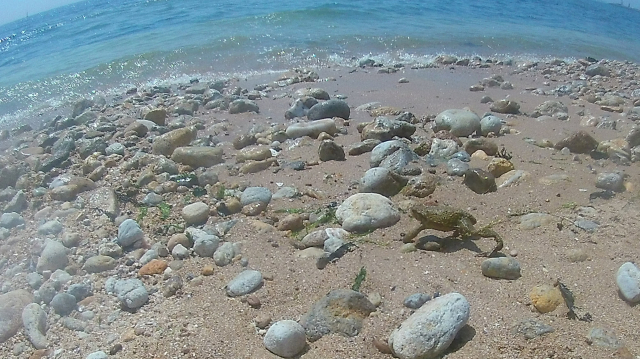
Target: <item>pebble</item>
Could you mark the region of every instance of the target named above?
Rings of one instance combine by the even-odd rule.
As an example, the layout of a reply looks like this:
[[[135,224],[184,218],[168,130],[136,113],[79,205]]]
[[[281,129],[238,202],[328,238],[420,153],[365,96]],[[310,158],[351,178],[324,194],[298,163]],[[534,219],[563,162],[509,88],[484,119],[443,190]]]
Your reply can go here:
[[[417,309],[427,302],[432,299],[431,295],[424,293],[415,293],[406,298],[405,299],[403,303],[404,306],[411,309]]]
[[[344,150],[342,147],[332,140],[323,140],[320,144],[318,148],[318,154],[319,160],[324,162],[329,161],[343,161],[346,159]]]
[[[209,217],[209,207],[206,203],[202,202],[196,202],[185,206],[182,210],[182,216],[188,226],[205,224]]]
[[[91,353],[85,357],[87,358],[85,359],[108,359],[108,354],[103,351],[97,351],[95,352]]]
[[[530,298],[534,307],[541,313],[548,313],[553,311],[559,306],[565,302],[560,291],[557,287],[552,286],[544,284],[533,287],[530,293]]]
[[[291,358],[302,352],[306,345],[305,329],[297,322],[290,320],[284,320],[273,323],[265,335],[264,340],[265,348],[271,352],[283,358]]]
[[[449,109],[442,112],[435,117],[433,128],[434,132],[437,132],[441,130],[448,130],[455,136],[462,137],[466,137],[475,133],[475,132],[480,130],[480,117],[471,111],[460,109]]]
[[[407,183],[408,179],[395,173],[387,168],[381,167],[375,167],[366,171],[360,181],[358,189],[360,193],[377,193],[389,198],[400,192]]]
[[[45,311],[36,303],[32,303],[27,305],[22,312],[22,320],[26,335],[29,340],[36,349],[43,349],[47,348],[48,344],[46,336],[47,328],[47,316]]]
[[[49,270],[50,271],[54,271],[58,269],[63,269],[68,265],[69,261],[66,248],[59,242],[54,240],[47,239],[43,250],[38,261],[36,268],[39,273]]]
[[[143,276],[147,276],[157,274],[162,274],[168,266],[168,264],[166,261],[158,259],[154,259],[142,266],[138,271],[138,275]]]
[[[601,347],[612,349],[618,349],[623,347],[623,345],[612,330],[607,329],[603,328],[595,327],[590,330],[587,336],[587,343],[595,345]]]
[[[144,234],[138,223],[132,219],[125,219],[119,226],[118,231],[117,242],[120,246],[124,248],[133,246],[143,240]]]
[[[482,274],[487,277],[499,279],[503,279],[514,280],[520,278],[521,274],[521,270],[519,262],[515,258],[509,257],[502,257],[498,258],[491,258],[487,259],[483,262],[481,266]]]
[[[333,135],[338,132],[335,121],[331,118],[327,118],[310,122],[301,122],[293,124],[287,127],[286,132],[287,138],[294,139],[307,136],[309,137],[316,138],[323,132]]]
[[[73,295],[66,293],[57,293],[53,298],[50,303],[51,307],[55,310],[55,312],[61,316],[65,316],[70,314],[76,307],[76,299]]]
[[[625,190],[624,181],[624,177],[622,173],[613,172],[615,173],[599,173],[596,178],[595,186],[600,189],[609,190],[617,192],[622,192]]]
[[[0,217],[0,227],[10,229],[24,224],[25,222],[22,216],[19,214],[15,212],[11,212],[7,213],[3,213]]]
[[[113,286],[113,291],[117,296],[123,306],[130,309],[136,309],[141,307],[148,301],[149,295],[145,287],[143,282],[138,279],[122,279],[115,282]]]
[[[193,249],[195,254],[201,257],[212,257],[219,246],[220,239],[216,235],[208,235],[200,236],[195,238]]]
[[[202,146],[194,147],[189,146],[185,147],[179,147],[174,150],[171,155],[171,160],[177,163],[190,166],[194,168],[204,167],[205,168],[211,167],[217,164],[224,162],[223,157],[223,152],[222,148],[216,147],[206,147]]]
[[[467,323],[470,313],[470,305],[464,296],[458,293],[450,293],[434,299],[425,304],[420,308],[391,333],[388,343],[395,356],[404,359],[428,359],[437,358],[445,352],[459,331]]]
[[[527,339],[532,339],[549,333],[554,332],[554,328],[550,326],[535,319],[525,319],[517,324],[513,327],[512,332],[521,334]]]
[[[620,266],[617,272],[616,281],[621,296],[628,302],[634,304],[640,302],[640,270],[634,263],[626,262]]]
[[[190,257],[190,253],[188,249],[181,244],[176,244],[173,248],[171,252],[172,256],[176,259],[186,259]]]
[[[250,204],[259,202],[267,204],[271,201],[272,195],[271,191],[267,188],[263,187],[247,187],[242,193],[240,197],[240,202],[243,207]]]
[[[109,256],[100,255],[96,256],[93,256],[87,259],[82,268],[88,273],[99,273],[110,270],[114,269],[117,265],[117,261],[113,258]]]
[[[232,260],[239,252],[234,244],[230,242],[226,242],[220,245],[213,255],[213,260],[216,265],[221,267],[230,264]]]
[[[239,274],[232,280],[226,285],[226,294],[231,297],[241,296],[252,292],[256,290],[262,286],[263,282],[263,278],[262,273],[256,270],[245,270]]]
[[[78,302],[93,294],[92,287],[90,283],[76,283],[69,286],[66,292],[71,295],[76,299],[76,302]]]
[[[350,115],[350,110],[349,106],[345,101],[332,99],[327,101],[318,103],[312,106],[307,113],[307,118],[311,121],[319,120],[324,119],[330,119],[334,117],[339,117],[343,119],[348,120]]]

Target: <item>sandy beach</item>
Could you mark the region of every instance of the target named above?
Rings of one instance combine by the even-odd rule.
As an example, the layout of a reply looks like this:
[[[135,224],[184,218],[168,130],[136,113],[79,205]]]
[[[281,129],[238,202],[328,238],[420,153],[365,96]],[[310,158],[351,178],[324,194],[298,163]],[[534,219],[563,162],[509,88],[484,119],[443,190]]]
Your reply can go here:
[[[50,304],[43,304],[47,325],[45,349],[36,350],[19,317],[15,333],[0,345],[0,358],[83,358],[100,350],[115,358],[278,358],[264,347],[263,338],[270,325],[281,320],[301,321],[314,304],[334,289],[351,289],[361,268],[367,269],[359,291],[377,306],[364,320],[357,336],[330,334],[308,342],[298,358],[391,358],[372,343],[386,342],[392,332],[416,311],[402,304],[414,293],[461,293],[469,303],[470,317],[446,353],[446,358],[635,358],[640,355],[640,311],[620,296],[615,275],[624,262],[637,262],[640,255],[637,233],[640,204],[638,200],[638,167],[630,133],[640,115],[640,68],[636,64],[603,60],[597,63],[556,61],[504,64],[471,59],[470,65],[440,63],[430,68],[412,68],[392,65],[311,69],[316,81],[290,83],[290,72],[227,80],[220,92],[222,101],[253,99],[260,112],[231,113],[228,109],[210,106],[214,84],[196,83],[170,87],[169,93],[140,88],[82,109],[93,114],[79,124],[68,109],[60,110],[61,118],[52,122],[53,114],[43,114],[43,128],[5,130],[2,159],[4,213],[18,212],[24,223],[6,229],[0,241],[0,285],[3,294],[22,289],[37,300],[46,285],[63,294],[72,284],[87,283],[92,292],[74,304],[70,313],[61,316]],[[425,175],[438,180],[434,192],[422,199],[402,192],[388,197],[400,215],[396,224],[349,235],[343,239],[354,244],[343,256],[318,270],[318,252],[305,249],[301,239],[315,230],[342,227],[337,219],[318,220],[360,191],[360,180],[371,167],[371,152],[351,156],[347,151],[364,139],[358,129],[375,119],[375,110],[383,107],[389,119],[407,111],[414,115],[415,133],[401,140],[413,151],[436,138],[432,127],[438,114],[449,109],[467,109],[482,118],[488,112],[504,120],[499,134],[460,136],[460,151],[468,141],[482,139],[483,147],[503,149],[515,171],[522,171],[510,185],[501,186],[510,176],[496,178],[497,190],[478,194],[464,184],[463,176],[447,174],[447,157],[429,164],[424,154],[410,164],[423,172],[400,174],[407,180]],[[490,251],[495,243],[490,237],[476,240],[447,238],[452,233],[426,229],[417,237],[438,236],[443,248],[430,252],[402,242],[405,235],[418,223],[409,210],[417,203],[461,209],[477,218],[477,228],[489,225],[505,242],[497,257],[513,257],[521,269],[518,279],[500,279],[483,276],[481,251]],[[349,119],[335,117],[336,133],[295,139],[283,137],[288,127],[307,118],[284,118],[301,89],[318,88],[349,105]],[[175,147],[204,146],[221,150],[220,163],[202,167],[171,161],[181,174],[218,176],[199,191],[178,185],[160,163],[173,156],[156,153],[156,139],[168,132],[196,127],[196,139]],[[228,265],[216,265],[212,256],[200,256],[187,246],[185,258],[167,249],[188,226],[182,208],[198,201],[207,205],[206,222],[191,226],[208,231],[216,228],[220,243],[231,243],[240,248]],[[553,286],[559,279],[573,294],[580,319],[568,319],[565,302],[549,313],[540,313],[530,295],[535,286]],[[108,278],[141,280],[149,294],[146,303],[130,309],[109,289]],[[53,269],[39,264],[48,237],[64,245],[67,262],[61,267],[70,277],[56,282]],[[297,195],[272,199],[265,206],[240,205],[241,194],[248,187],[262,187],[274,194],[284,187],[293,187]],[[261,286],[247,295],[229,296],[224,287],[246,268],[261,272]],[[598,142],[598,152],[576,153],[553,145],[582,130]],[[251,174],[239,159],[249,148],[272,148],[276,154],[263,169]],[[117,243],[109,269],[88,273],[86,260],[101,253],[108,243]],[[145,237],[130,247],[119,242],[119,227],[127,219],[135,220]],[[64,161],[42,170],[56,151],[55,139],[74,138],[77,144]],[[165,265],[157,274],[140,275],[141,257],[153,247]],[[345,160],[320,161],[318,149],[324,139],[331,139],[346,152]],[[83,140],[101,138],[106,145],[123,144],[123,155],[98,146],[100,154],[82,153]],[[516,328],[531,319],[554,330],[528,339]],[[140,122],[153,109],[166,109],[165,125],[148,128]],[[559,101],[567,107],[566,114],[534,115],[545,101]],[[471,155],[468,167],[486,170],[495,156],[477,152]],[[107,206],[96,209],[92,197],[106,192],[116,199],[114,214]],[[492,106],[503,99],[519,104],[519,112],[511,114],[492,111]],[[621,177],[625,186],[605,188],[597,177],[603,174]],[[238,150],[239,136],[255,135],[257,143]],[[604,329],[608,346],[588,335],[593,328]],[[538,225],[525,224],[522,218],[534,213],[545,214]],[[192,114],[179,114],[174,110],[186,103],[198,103]],[[598,65],[610,72],[605,75],[586,75],[586,68]],[[144,203],[150,192],[161,196],[162,206]],[[166,284],[180,277],[178,289],[168,294]],[[22,190],[25,204],[14,207],[17,190]],[[42,229],[53,220],[59,222],[59,230]],[[291,230],[281,223],[285,220],[302,223]],[[73,186],[64,196],[53,186]],[[75,330],[68,318],[77,319]]]

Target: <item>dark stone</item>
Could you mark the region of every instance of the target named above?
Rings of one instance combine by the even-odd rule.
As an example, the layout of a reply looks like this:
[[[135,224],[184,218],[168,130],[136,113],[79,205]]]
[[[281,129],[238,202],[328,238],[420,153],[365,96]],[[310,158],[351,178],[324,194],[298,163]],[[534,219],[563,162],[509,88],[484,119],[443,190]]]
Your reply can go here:
[[[559,150],[565,147],[569,148],[572,153],[589,153],[597,148],[599,142],[595,139],[588,133],[584,131],[578,131],[573,133],[567,137],[557,142],[554,148]]]
[[[477,168],[471,168],[465,173],[463,183],[474,192],[478,194],[484,194],[497,191],[497,187],[494,176],[490,173],[484,170]]]

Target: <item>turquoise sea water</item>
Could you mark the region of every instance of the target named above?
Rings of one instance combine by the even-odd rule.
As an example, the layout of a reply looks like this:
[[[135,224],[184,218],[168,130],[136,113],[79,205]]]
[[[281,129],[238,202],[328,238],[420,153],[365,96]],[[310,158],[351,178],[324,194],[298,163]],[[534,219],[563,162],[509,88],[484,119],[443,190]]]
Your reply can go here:
[[[477,55],[484,57],[542,59],[550,57],[575,58],[588,56],[640,62],[640,11],[590,0],[517,0],[329,1],[283,0],[279,1],[161,0],[87,0],[0,26],[0,125],[13,125],[52,107],[63,106],[76,99],[94,94],[109,95],[120,93],[130,87],[169,82],[183,82],[194,77],[210,79],[288,69],[297,66],[335,64],[351,66],[364,57],[373,57],[383,62],[430,62],[437,54],[448,53],[462,56]]]

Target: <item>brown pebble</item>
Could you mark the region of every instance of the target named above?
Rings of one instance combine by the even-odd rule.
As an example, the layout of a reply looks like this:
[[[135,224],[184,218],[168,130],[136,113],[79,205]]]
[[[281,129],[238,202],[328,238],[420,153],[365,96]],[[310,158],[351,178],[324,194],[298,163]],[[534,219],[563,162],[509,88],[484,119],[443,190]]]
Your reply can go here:
[[[40,350],[35,350],[29,357],[29,359],[39,359],[48,356],[50,353],[50,349],[38,349]]]
[[[201,273],[204,276],[209,276],[213,275],[214,271],[214,266],[211,264],[207,264],[202,268]]]
[[[374,347],[379,351],[384,354],[392,354],[390,347],[386,341],[376,338],[374,338],[372,342]]]
[[[160,274],[164,272],[168,266],[168,264],[165,260],[153,259],[148,263],[141,267],[138,273],[141,276],[145,276],[149,275]]]
[[[246,299],[247,304],[248,304],[253,308],[257,309],[261,307],[261,302],[259,298],[255,295],[248,295]]]

